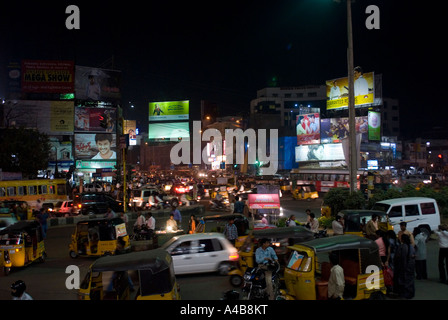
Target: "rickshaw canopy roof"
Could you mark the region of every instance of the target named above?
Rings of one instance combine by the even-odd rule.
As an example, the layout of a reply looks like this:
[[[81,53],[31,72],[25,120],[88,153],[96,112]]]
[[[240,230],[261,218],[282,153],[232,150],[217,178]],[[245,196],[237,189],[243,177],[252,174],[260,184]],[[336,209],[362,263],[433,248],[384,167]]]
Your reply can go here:
[[[378,252],[378,245],[374,241],[364,237],[353,235],[348,234],[346,235],[331,236],[329,237],[316,239],[309,241],[301,243],[290,248],[297,250],[299,248],[296,246],[305,246],[310,248],[316,252],[323,252],[336,250],[357,249],[364,249],[369,250],[369,252]]]
[[[144,270],[149,270],[154,274],[155,274],[170,268],[172,263],[172,259],[169,253],[162,249],[154,249],[152,250],[148,250],[128,253],[120,255],[102,257],[96,260],[91,266],[91,270],[95,272],[112,271]]]
[[[242,214],[216,214],[218,215],[214,215],[204,216],[203,219],[205,221],[228,221],[232,219],[246,219],[246,216]]]
[[[40,228],[40,224],[38,221],[32,220],[21,220],[5,228],[0,231],[0,235],[7,234],[13,232],[20,232],[25,231],[29,233],[34,230],[38,228]]]
[[[292,238],[296,239],[300,241],[308,241],[314,239],[314,233],[310,230],[304,227],[300,226],[292,226],[290,227],[284,227],[256,230],[253,231],[253,236],[258,239],[265,238],[277,238],[275,239],[284,238]]]

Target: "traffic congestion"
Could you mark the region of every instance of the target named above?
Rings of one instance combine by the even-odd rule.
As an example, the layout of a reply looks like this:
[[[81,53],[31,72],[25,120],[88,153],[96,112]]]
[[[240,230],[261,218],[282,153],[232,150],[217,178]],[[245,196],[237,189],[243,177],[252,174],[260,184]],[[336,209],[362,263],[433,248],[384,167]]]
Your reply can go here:
[[[4,285],[15,280],[25,282],[16,285],[18,293],[29,283],[36,283],[30,277],[54,258],[52,233],[67,230],[63,245],[68,265],[82,266],[76,290],[68,289],[71,299],[88,300],[171,300],[194,299],[198,297],[193,279],[197,277],[217,277],[222,285],[212,299],[231,300],[344,300],[422,299],[417,289],[443,284],[443,268],[441,252],[434,251],[443,246],[448,230],[436,200],[423,197],[409,197],[379,201],[370,209],[346,209],[331,213],[325,203],[326,196],[307,185],[294,184],[288,179],[267,179],[232,176],[219,176],[208,179],[185,175],[167,179],[154,173],[138,173],[128,182],[125,191],[122,185],[100,182],[66,188],[59,186],[57,195],[32,199],[30,194],[1,202],[0,263],[2,270],[0,282]],[[41,299],[46,291],[42,286],[42,293],[34,287],[19,297]],[[403,207],[405,216],[413,215],[404,225],[398,213]],[[437,267],[439,281],[429,281]],[[4,300],[6,288],[0,289]],[[448,289],[446,284],[435,291]],[[405,259],[407,255],[413,256],[411,262]],[[165,261],[162,266],[156,261]]]

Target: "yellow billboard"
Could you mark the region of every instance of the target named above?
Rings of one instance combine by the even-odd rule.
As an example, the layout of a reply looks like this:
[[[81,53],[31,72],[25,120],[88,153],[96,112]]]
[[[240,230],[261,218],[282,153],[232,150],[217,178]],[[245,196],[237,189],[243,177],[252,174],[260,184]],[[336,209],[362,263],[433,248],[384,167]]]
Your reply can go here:
[[[364,73],[357,66],[354,73],[354,85],[355,107],[365,105],[372,104],[374,101],[374,72]],[[348,77],[340,78],[326,81],[327,110],[342,108],[348,107]]]
[[[189,120],[189,101],[187,100],[185,101],[179,101],[157,102],[153,102],[149,103],[149,121],[163,121],[170,120],[168,121],[175,120]]]

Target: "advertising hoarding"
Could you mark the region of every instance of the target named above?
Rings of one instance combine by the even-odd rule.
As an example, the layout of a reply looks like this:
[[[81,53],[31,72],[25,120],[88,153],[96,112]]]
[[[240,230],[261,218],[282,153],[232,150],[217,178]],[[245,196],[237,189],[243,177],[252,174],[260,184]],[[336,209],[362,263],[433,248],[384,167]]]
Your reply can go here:
[[[6,127],[11,126],[22,127],[32,129],[37,129],[41,132],[51,135],[63,134],[64,135],[73,135],[74,125],[74,105],[73,101],[46,101],[24,100],[20,100],[16,101],[7,101],[4,105],[4,113],[3,120]]]
[[[148,139],[158,141],[178,141],[178,138],[182,138],[182,140],[189,140],[189,122],[178,122],[176,123],[150,123],[148,127]]]
[[[115,132],[116,118],[116,109],[112,108],[88,108],[80,106],[75,106],[75,119],[74,123],[75,131],[80,132]],[[105,127],[101,126],[102,121],[105,125]]]
[[[135,145],[137,144],[136,131],[136,120],[124,120],[124,133],[128,135],[129,135],[129,145]]]
[[[368,111],[368,127],[369,125],[368,134],[369,140],[374,140],[378,141],[381,140],[381,116],[379,112],[372,111]]]
[[[320,117],[319,113],[313,113],[309,114],[305,114],[297,115],[296,127],[297,139],[297,145],[306,144],[315,144],[320,142]]]
[[[329,80],[326,81],[327,102],[327,110],[342,108],[348,108],[348,77],[335,79]],[[359,74],[355,72],[354,89],[355,107],[374,103],[374,72]]]
[[[304,145],[300,145],[295,147],[295,162],[312,161],[326,161],[345,160],[342,143],[335,143],[333,144],[324,144]]]
[[[121,99],[120,85],[121,79],[121,71],[96,68],[81,66],[75,66],[76,73],[75,84],[75,98],[80,100],[95,101],[106,101],[113,102]]]
[[[74,61],[44,60],[22,60],[21,69],[21,88],[22,92],[39,93],[70,93],[74,91]]]
[[[168,121],[177,120],[189,120],[189,100],[184,101],[179,101],[157,102],[153,102],[149,103],[149,121],[163,121],[170,120]]]
[[[342,118],[327,118],[321,120],[321,136],[320,134],[321,143],[340,143],[341,139],[348,138],[349,132],[349,117],[344,117]],[[368,136],[368,116],[355,117],[355,124],[356,132],[362,134],[362,140],[367,142]]]
[[[89,134],[78,133],[74,135],[75,139],[75,145],[74,152],[76,160],[77,159],[108,160],[113,160],[117,159],[116,150],[116,134],[105,133]]]

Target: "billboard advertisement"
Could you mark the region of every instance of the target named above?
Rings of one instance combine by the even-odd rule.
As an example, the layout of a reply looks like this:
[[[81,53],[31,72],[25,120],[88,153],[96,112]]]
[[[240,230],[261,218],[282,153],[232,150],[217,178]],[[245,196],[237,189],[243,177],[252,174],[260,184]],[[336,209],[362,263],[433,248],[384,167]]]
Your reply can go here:
[[[355,107],[366,105],[374,103],[374,72],[365,73],[355,71],[354,84]],[[348,77],[335,79],[329,80],[326,81],[327,105],[327,110],[342,108],[348,108]]]
[[[369,111],[368,112],[368,136],[369,140],[374,140],[378,141],[381,140],[381,117],[379,112]]]
[[[148,139],[158,141],[178,141],[179,138],[182,138],[182,140],[189,140],[189,122],[178,122],[176,123],[150,123],[148,129]]]
[[[22,92],[39,93],[72,93],[74,90],[74,61],[44,60],[22,60],[21,69],[21,88]]]
[[[128,135],[129,135],[129,145],[137,145],[136,130],[136,120],[124,120],[124,133]]]
[[[297,137],[297,145],[306,144],[315,144],[320,142],[320,113],[312,113],[310,114],[305,114],[297,115],[296,129]]]
[[[342,138],[348,138],[349,128],[349,120],[348,116],[343,118],[327,118],[321,120],[321,134],[320,138],[322,143],[340,143]],[[355,124],[356,132],[362,134],[362,140],[367,142],[368,138],[368,116],[355,117]]]
[[[74,123],[75,131],[80,132],[115,132],[116,118],[116,109],[112,108],[88,108],[81,106],[75,106],[75,112]],[[102,122],[105,127],[102,127]]]
[[[4,105],[4,117],[3,115],[4,127],[12,126],[38,129],[41,132],[52,135],[60,134],[67,135],[73,135],[74,123],[74,103],[71,101],[45,101],[23,100],[16,101],[7,101]]]
[[[121,99],[120,85],[121,79],[121,71],[104,69],[81,66],[75,66],[76,73],[75,82],[75,98],[80,100],[95,101],[106,101],[113,102]]]
[[[302,145],[296,146],[295,151],[295,162],[312,161],[326,161],[345,160],[342,143],[335,143],[333,144],[322,144],[306,145]]]
[[[77,159],[108,160],[117,160],[116,149],[116,135],[108,133],[87,134],[79,133],[75,135],[75,145],[74,152],[76,160]]]
[[[189,100],[184,101],[179,101],[157,102],[153,102],[149,103],[149,121],[164,121],[169,120],[167,121],[178,120],[189,120]]]

